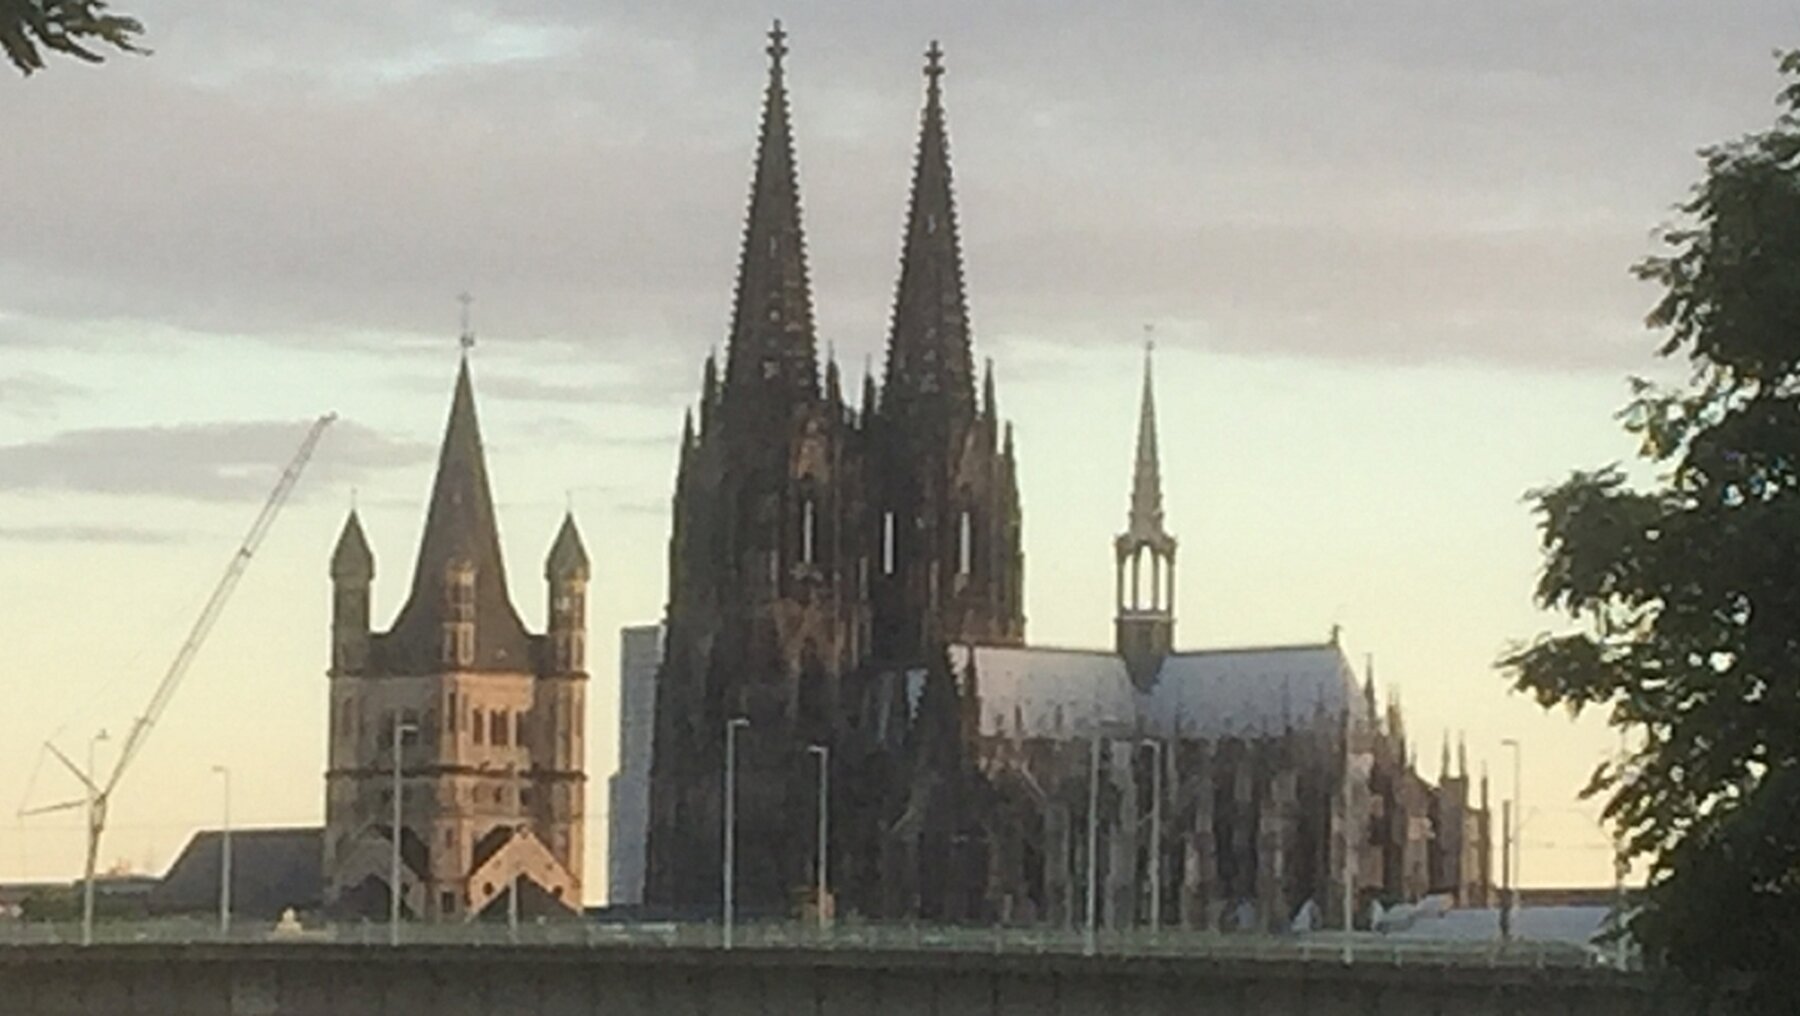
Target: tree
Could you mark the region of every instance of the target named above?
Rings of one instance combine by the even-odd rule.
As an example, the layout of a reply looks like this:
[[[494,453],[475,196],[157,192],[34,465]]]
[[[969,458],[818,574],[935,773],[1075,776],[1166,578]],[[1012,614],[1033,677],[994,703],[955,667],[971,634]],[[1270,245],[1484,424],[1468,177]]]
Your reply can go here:
[[[1636,274],[1664,289],[1647,323],[1666,334],[1658,355],[1686,358],[1691,371],[1682,387],[1663,387],[1637,378],[1622,418],[1656,477],[1635,485],[1616,463],[1529,494],[1541,526],[1544,569],[1536,590],[1538,604],[1570,616],[1576,628],[1513,649],[1500,662],[1512,681],[1547,706],[1608,709],[1610,721],[1637,736],[1623,758],[1598,768],[1585,793],[1607,796],[1605,815],[1619,829],[1627,856],[1649,860],[1649,883],[1630,927],[1651,961],[1705,985],[1743,990],[1769,1011],[1800,1012],[1800,993],[1788,968],[1800,957],[1800,563],[1800,51],[1781,55],[1780,113],[1771,129],[1701,151],[1706,173],[1662,237],[1664,251],[1636,265]]]
[[[136,41],[143,32],[143,25],[134,17],[110,13],[107,0],[0,0],[0,50],[26,76],[44,67],[43,50],[55,51],[92,63],[100,62],[104,57],[93,47],[105,45],[124,52],[143,53]]]

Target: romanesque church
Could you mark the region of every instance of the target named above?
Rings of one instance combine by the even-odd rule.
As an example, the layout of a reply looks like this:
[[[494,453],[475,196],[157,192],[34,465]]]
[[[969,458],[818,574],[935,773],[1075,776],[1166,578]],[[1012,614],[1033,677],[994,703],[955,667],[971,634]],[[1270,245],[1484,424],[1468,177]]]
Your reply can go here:
[[[645,902],[670,912],[710,918],[722,899],[727,741],[732,743],[735,900],[745,915],[791,915],[819,906],[872,919],[1070,925],[1082,923],[1271,929],[1342,920],[1345,907],[1447,892],[1464,904],[1484,904],[1490,880],[1485,780],[1475,806],[1465,762],[1433,784],[1418,775],[1396,703],[1379,708],[1372,676],[1360,683],[1337,643],[1181,652],[1175,645],[1176,539],[1165,529],[1151,369],[1147,359],[1127,526],[1112,545],[1117,564],[1115,646],[1095,652],[1032,648],[1025,641],[1020,503],[1013,429],[1001,418],[992,369],[976,370],[952,179],[941,52],[932,45],[884,370],[849,397],[834,359],[819,363],[786,80],[786,37],[772,32],[768,76],[725,362],[705,361],[698,406],[682,432],[673,507],[664,656],[656,674]],[[829,765],[829,891],[817,896],[817,775]]]
[[[409,595],[387,631],[371,628],[371,592],[376,563],[355,510],[347,518],[330,563],[333,599],[323,896],[328,910],[343,916],[386,916],[397,848],[401,913],[414,920],[464,920],[513,906],[528,915],[579,912],[582,902],[585,799],[584,749],[586,594],[590,564],[572,516],[565,517],[543,564],[549,630],[531,633],[520,619],[509,591],[466,353],[457,375]]]

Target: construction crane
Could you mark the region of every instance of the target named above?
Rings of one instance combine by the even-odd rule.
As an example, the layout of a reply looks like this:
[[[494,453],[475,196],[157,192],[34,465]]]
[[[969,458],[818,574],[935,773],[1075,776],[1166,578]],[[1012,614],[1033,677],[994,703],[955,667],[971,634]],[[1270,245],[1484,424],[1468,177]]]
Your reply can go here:
[[[87,836],[82,909],[82,945],[90,945],[93,939],[96,867],[110,801],[122,778],[143,747],[219,617],[250,562],[291,493],[327,427],[337,419],[335,412],[319,417],[311,425],[301,445],[287,465],[189,631],[143,712],[134,720],[108,777],[99,780],[90,755],[86,769],[77,765],[53,743],[46,743],[47,750],[84,785],[87,794],[82,799],[21,811],[21,816],[72,810],[85,807]]]

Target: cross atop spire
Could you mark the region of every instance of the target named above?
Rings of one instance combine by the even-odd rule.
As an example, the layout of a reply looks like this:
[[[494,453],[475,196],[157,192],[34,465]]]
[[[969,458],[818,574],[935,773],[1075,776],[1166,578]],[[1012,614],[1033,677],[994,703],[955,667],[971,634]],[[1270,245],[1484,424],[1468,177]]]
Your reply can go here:
[[[926,52],[927,61],[924,73],[930,83],[931,90],[935,93],[939,86],[939,81],[945,72],[945,68],[942,62],[943,52],[938,41],[933,39]]]
[[[768,35],[770,41],[767,52],[774,67],[779,68],[783,59],[789,51],[786,42],[787,34],[778,18],[773,21],[772,27]]]
[[[471,308],[474,298],[466,290],[457,296],[461,308],[459,344],[465,355],[475,346],[475,336],[472,325]]]

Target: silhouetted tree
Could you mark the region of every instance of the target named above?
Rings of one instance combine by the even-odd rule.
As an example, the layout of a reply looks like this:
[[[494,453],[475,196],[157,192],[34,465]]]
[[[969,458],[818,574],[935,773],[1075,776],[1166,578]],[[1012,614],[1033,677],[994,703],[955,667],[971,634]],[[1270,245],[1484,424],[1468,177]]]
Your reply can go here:
[[[137,41],[143,30],[142,24],[131,16],[110,13],[107,0],[0,0],[0,48],[16,68],[27,75],[44,67],[43,50],[58,52],[92,63],[100,62],[104,57],[95,50],[100,46],[109,46],[120,51],[142,53]]]
[[[1667,334],[1658,354],[1686,357],[1692,374],[1676,389],[1633,378],[1633,397],[1621,416],[1657,478],[1634,484],[1616,464],[1530,494],[1541,523],[1544,566],[1535,599],[1577,621],[1577,631],[1541,636],[1501,660],[1512,681],[1546,705],[1609,709],[1610,721],[1636,735],[1624,758],[1599,767],[1585,793],[1609,795],[1605,813],[1620,831],[1628,856],[1649,859],[1649,885],[1630,927],[1651,961],[1707,984],[1749,988],[1754,1004],[1770,1012],[1799,1013],[1800,907],[1800,51],[1781,56],[1780,114],[1771,129],[1701,151],[1706,173],[1662,238],[1667,251],[1638,265],[1635,273],[1665,289],[1647,322]]]

